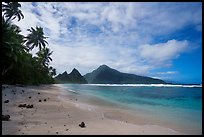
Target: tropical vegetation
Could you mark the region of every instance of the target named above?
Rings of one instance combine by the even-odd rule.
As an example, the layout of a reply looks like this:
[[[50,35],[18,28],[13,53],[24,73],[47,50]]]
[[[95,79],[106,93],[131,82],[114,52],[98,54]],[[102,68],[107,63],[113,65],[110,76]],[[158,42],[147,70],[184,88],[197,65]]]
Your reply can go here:
[[[53,78],[56,74],[56,69],[49,65],[52,60],[51,56],[53,52],[47,47],[48,43],[45,39],[48,38],[44,36],[43,28],[36,26],[35,28],[31,27],[28,31],[31,32],[26,36],[20,35],[21,29],[17,26],[11,22],[17,17],[19,21],[25,17],[20,9],[21,4],[17,2],[4,2],[2,5],[2,16],[3,14],[2,21],[2,45],[1,49],[2,53],[2,60],[1,64],[2,68],[1,72],[2,74],[2,83],[5,84],[43,84],[54,83],[54,78]],[[35,57],[31,52],[34,48],[39,49]]]

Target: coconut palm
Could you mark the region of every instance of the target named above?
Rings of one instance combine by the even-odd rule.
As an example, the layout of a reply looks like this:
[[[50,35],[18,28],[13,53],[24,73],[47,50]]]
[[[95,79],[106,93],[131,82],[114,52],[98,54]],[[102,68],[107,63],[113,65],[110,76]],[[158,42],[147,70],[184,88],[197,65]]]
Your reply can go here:
[[[56,69],[51,66],[48,68],[50,76],[55,76],[56,74]]]
[[[50,61],[52,61],[52,58],[50,57],[53,52],[52,50],[51,52],[49,48],[43,48],[42,50],[36,53],[37,55],[37,60],[44,66],[48,66]]]
[[[19,55],[20,54],[24,51],[24,47],[21,45],[24,43],[23,38],[22,34],[21,36],[20,33],[21,31],[19,27],[14,24],[10,24],[12,23],[10,21],[6,22],[3,17],[2,20],[2,43],[1,47],[2,53],[1,52],[2,56],[2,75],[4,75],[7,71],[13,67],[14,63],[16,63],[18,59]]]
[[[8,22],[12,17],[12,20],[16,18],[17,17],[18,17],[18,21],[19,21],[24,18],[24,15],[23,15],[21,10],[19,9],[21,6],[21,4],[17,2],[5,2],[5,4],[2,4],[2,10],[4,13],[4,15],[3,16],[7,18],[6,22]]]
[[[40,52],[41,51],[43,47],[44,48],[47,46],[45,45],[49,43],[46,41],[45,40],[47,37],[44,36],[43,28],[41,27],[37,27],[37,25],[35,30],[32,26],[31,29],[28,29],[29,32],[32,32],[26,37],[25,37],[27,41],[26,44],[31,51],[34,47],[39,47]]]

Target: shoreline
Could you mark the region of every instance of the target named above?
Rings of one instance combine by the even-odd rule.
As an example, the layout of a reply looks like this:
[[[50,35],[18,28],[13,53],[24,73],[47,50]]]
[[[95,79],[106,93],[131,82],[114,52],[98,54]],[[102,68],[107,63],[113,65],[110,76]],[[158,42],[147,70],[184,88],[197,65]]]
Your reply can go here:
[[[100,106],[96,106],[84,103],[79,100],[75,100],[75,98],[69,99],[64,100],[59,98],[60,93],[62,90],[61,88],[55,85],[31,86],[21,87],[13,86],[9,85],[9,87],[2,90],[2,115],[11,115],[10,121],[2,121],[2,135],[19,134],[28,134],[26,135],[36,134],[51,135],[62,134],[66,135],[71,134],[93,134],[97,135],[102,134],[104,135],[109,134],[118,134],[118,135],[122,134],[126,135],[130,134],[139,135],[153,134],[157,135],[161,134],[166,135],[184,134],[185,133],[178,132],[170,128],[163,127],[163,126],[144,124],[141,119],[134,119],[131,116],[128,120],[124,120],[123,115],[129,114],[124,111],[109,108],[109,109]],[[20,108],[17,106],[21,103],[33,104],[34,107],[32,109]],[[85,128],[78,127],[81,122],[85,122],[86,126]],[[9,103],[4,103],[5,99],[9,99]],[[130,122],[132,120],[136,120],[137,124]],[[17,91],[13,94],[12,90]],[[30,95],[33,98],[29,99]],[[39,102],[40,98],[42,101]],[[24,90],[24,93],[21,91]],[[45,99],[47,101],[43,101]]]
[[[61,85],[56,85],[60,87],[61,87],[65,94],[62,94],[60,97],[65,100],[69,100],[68,99],[72,100],[76,98],[79,100],[75,102],[77,106],[79,106],[79,102],[84,105],[85,104],[91,105],[93,107],[100,107],[97,111],[101,110],[101,113],[105,113],[105,116],[110,119],[115,120],[127,122],[132,124],[141,125],[156,125],[162,127],[168,128],[181,133],[190,134],[202,134],[202,130],[198,125],[198,123],[194,122],[185,121],[185,118],[181,118],[191,116],[191,114],[196,114],[201,112],[199,111],[194,111],[189,114],[186,111],[186,109],[176,108],[172,109],[166,108],[159,106],[155,106],[151,108],[145,108],[144,109],[142,105],[133,106],[135,105],[123,103],[118,102],[113,99],[113,100],[95,95],[92,94],[94,93],[89,94],[83,93],[83,89],[82,91],[78,90],[75,90],[74,91],[72,87],[70,91],[69,88],[66,88],[60,84]],[[182,113],[186,113],[183,116]],[[178,110],[178,113],[174,113],[177,112]]]

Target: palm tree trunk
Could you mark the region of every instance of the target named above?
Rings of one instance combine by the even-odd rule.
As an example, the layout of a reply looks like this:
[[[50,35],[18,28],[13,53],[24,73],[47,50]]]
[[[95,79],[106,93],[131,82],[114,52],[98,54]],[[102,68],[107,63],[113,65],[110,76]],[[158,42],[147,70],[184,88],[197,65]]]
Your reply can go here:
[[[14,66],[13,65],[12,63],[10,66],[2,70],[2,76],[4,76],[8,71],[10,69]]]

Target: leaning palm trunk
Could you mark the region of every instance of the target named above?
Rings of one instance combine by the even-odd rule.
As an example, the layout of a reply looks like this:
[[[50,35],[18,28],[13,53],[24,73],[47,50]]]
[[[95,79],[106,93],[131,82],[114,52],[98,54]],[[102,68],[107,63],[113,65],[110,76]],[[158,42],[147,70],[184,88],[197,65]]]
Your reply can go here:
[[[4,76],[13,66],[13,64],[10,65],[10,66],[4,69],[2,69],[2,76]]]

